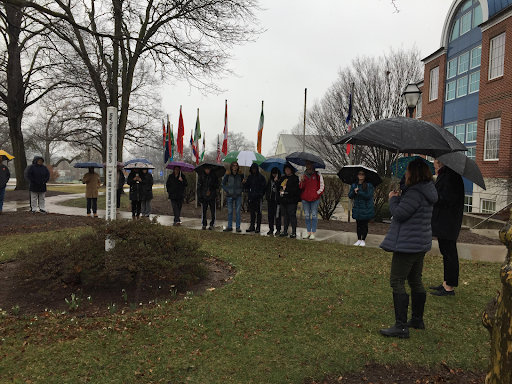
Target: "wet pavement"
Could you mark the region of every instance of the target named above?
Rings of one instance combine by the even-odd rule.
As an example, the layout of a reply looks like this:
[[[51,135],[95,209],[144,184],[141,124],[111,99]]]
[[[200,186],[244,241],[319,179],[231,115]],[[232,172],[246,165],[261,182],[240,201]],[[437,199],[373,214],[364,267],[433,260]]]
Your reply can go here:
[[[507,250],[505,246],[497,245],[483,245],[462,243],[458,243],[457,247],[460,258],[476,261],[504,262]],[[85,216],[85,209],[59,205],[59,203],[66,200],[79,198],[83,197],[83,192],[78,194],[70,194],[46,197],[46,209],[48,212],[68,215]],[[337,243],[345,245],[353,245],[357,240],[357,233],[318,229],[316,233],[316,239],[313,241],[324,241],[332,243]],[[16,202],[4,202],[4,211],[29,210],[29,201],[18,201]],[[182,226],[188,228],[201,230],[202,224],[200,219],[182,217]],[[384,235],[376,235],[368,234],[366,241],[366,246],[369,247],[377,248],[384,238]],[[158,220],[162,225],[171,226],[173,223],[173,216],[159,215]],[[432,248],[427,254],[434,255],[440,255],[439,247],[437,241],[433,239]],[[297,227],[297,240],[304,241],[312,241],[301,238],[307,233],[306,228]],[[248,223],[242,223],[241,227],[242,233],[231,232],[236,235],[249,235],[254,236],[255,234],[245,232],[249,225]],[[227,221],[217,221],[215,231],[220,231],[226,227]],[[498,231],[494,231],[486,230],[486,232],[478,233],[490,237],[498,237]],[[118,212],[117,217],[125,219],[131,219],[131,212]],[[269,229],[268,225],[262,224],[260,236],[265,236]],[[103,219],[106,214],[106,210],[98,210],[98,216]]]

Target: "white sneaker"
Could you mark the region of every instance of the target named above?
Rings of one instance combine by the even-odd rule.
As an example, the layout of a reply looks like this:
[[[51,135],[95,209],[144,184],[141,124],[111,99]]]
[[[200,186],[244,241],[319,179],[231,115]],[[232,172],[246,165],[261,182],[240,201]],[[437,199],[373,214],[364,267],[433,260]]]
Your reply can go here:
[[[355,246],[359,246],[361,244],[361,240],[359,240],[353,245]]]
[[[312,233],[309,237],[310,240],[314,240],[315,239],[315,235],[313,234]]]
[[[310,238],[310,234],[305,234],[307,235],[303,235],[303,239],[309,239]]]
[[[363,240],[361,240],[359,246],[360,246],[364,247],[365,245],[365,241]]]

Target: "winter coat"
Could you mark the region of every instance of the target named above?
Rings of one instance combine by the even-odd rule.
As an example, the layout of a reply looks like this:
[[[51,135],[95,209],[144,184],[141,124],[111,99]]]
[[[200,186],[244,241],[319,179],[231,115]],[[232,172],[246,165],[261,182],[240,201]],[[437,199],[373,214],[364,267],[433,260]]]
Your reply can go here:
[[[217,177],[211,170],[209,174],[204,173],[200,175],[198,179],[197,190],[198,202],[215,201],[217,194],[217,190],[219,187],[219,181]],[[208,191],[210,193],[208,196]]]
[[[153,187],[153,177],[151,173],[147,172],[148,173],[142,173],[143,177],[142,178],[143,196],[142,200],[152,200],[153,198],[152,185]]]
[[[117,190],[121,190],[122,192],[125,182],[126,184],[126,178],[123,171],[118,169],[117,174],[118,178],[117,183]]]
[[[167,180],[166,185],[167,190],[169,199],[174,200],[183,200],[185,196],[185,190],[188,185],[187,179],[182,171],[181,174],[182,181],[179,180],[180,174],[176,177],[173,171],[169,176]]]
[[[226,193],[227,197],[231,197],[235,198],[240,197],[243,191],[243,186],[242,182],[243,178],[243,175],[239,170],[237,174],[232,174],[229,169],[224,176],[222,182],[221,186]]]
[[[401,196],[395,196],[391,198],[389,203],[392,220],[390,227],[380,247],[386,251],[391,252],[413,253],[426,252],[431,249],[432,241],[432,236],[431,221],[433,208],[433,204],[437,201],[438,197],[436,189],[432,182],[423,182],[410,186],[405,186]]]
[[[248,192],[248,201],[255,201],[262,200],[266,190],[266,181],[264,176],[260,173],[256,164],[252,164],[256,167],[251,166],[251,173],[248,177],[246,183],[245,181],[244,187]],[[252,169],[256,169],[256,173],[252,173]]]
[[[373,185],[371,183],[367,183],[367,188],[365,192],[363,189],[363,184],[351,184],[351,187],[348,196],[351,199],[353,199],[352,218],[356,220],[371,220],[375,216],[373,199],[374,189]],[[355,193],[355,188],[359,188],[357,193]]]
[[[5,188],[10,178],[10,172],[8,167],[7,166],[0,163],[0,188]]]
[[[457,241],[459,234],[463,216],[465,191],[464,193],[464,184],[461,176],[448,167],[445,166],[440,169],[435,185],[438,194],[438,198],[437,202],[434,206],[432,218],[432,226],[433,236],[438,238]]]
[[[294,174],[290,176],[285,175],[279,180],[280,190],[285,192],[280,196],[280,204],[291,204],[296,203],[300,201],[299,177]]]
[[[304,172],[304,180],[300,182],[299,187],[301,190],[301,194],[300,196],[302,200],[310,202],[318,200],[324,192],[324,181],[322,176],[319,172],[315,171],[310,175]]]
[[[29,190],[33,192],[46,192],[47,189],[45,184],[49,181],[50,175],[48,168],[44,164],[40,165],[36,163],[40,159],[44,159],[40,156],[35,156],[32,163],[29,167],[27,173],[27,179],[30,181]]]
[[[99,174],[98,174],[94,172],[92,173],[87,173],[83,176],[82,181],[83,184],[86,184],[86,198],[97,198],[98,196],[99,188],[101,185],[101,180]]]
[[[278,177],[277,181],[275,181],[271,174],[266,186],[266,190],[265,197],[268,202],[275,201],[279,204],[280,196],[279,192],[280,188],[280,184],[281,172],[280,174],[279,170],[277,175]]]
[[[140,201],[144,200],[144,195],[143,182],[133,179],[138,175],[143,181],[143,174],[141,170],[132,170],[128,176],[127,183],[130,187],[129,195],[129,199],[133,201]]]

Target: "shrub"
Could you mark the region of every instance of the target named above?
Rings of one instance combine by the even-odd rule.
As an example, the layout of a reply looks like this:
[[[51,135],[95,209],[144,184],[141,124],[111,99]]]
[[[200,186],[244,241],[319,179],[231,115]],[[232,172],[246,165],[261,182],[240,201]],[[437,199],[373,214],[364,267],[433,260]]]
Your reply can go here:
[[[389,212],[389,204],[388,207],[387,212],[380,212],[383,210],[384,204],[388,202],[389,198],[389,193],[393,183],[391,178],[382,177],[383,182],[377,186],[374,190],[374,199],[375,221],[380,221],[376,218],[380,218],[381,222],[383,217],[390,217]]]
[[[337,207],[344,193],[344,185],[342,181],[337,177],[331,176],[324,176],[324,182],[325,188],[324,192],[321,197],[318,210],[319,215],[325,220],[329,220],[333,214]]]
[[[155,221],[136,221],[120,220],[105,224],[96,224],[92,232],[73,238],[56,242],[39,243],[27,250],[18,252],[19,267],[18,276],[33,287],[49,289],[65,285],[97,286],[114,284],[120,281],[139,284],[157,281],[168,281],[180,288],[197,281],[206,276],[207,271],[202,262],[206,254],[199,250],[200,245],[188,239],[183,232],[161,225]],[[106,233],[115,241],[115,247],[107,253],[104,249]]]

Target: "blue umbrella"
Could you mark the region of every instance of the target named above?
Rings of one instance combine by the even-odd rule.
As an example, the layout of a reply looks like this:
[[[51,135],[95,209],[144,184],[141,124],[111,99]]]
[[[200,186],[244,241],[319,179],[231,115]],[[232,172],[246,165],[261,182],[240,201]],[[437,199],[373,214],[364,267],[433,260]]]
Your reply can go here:
[[[393,175],[397,176],[400,180],[404,176],[407,169],[408,164],[412,161],[418,158],[421,158],[429,167],[433,175],[434,173],[435,175],[435,169],[433,163],[425,159],[420,156],[410,156],[406,157],[403,157],[398,159],[397,164],[393,164],[391,167],[391,171]],[[398,169],[398,174],[397,171],[397,167]]]
[[[138,162],[139,163],[152,164],[151,162],[143,158],[137,158],[125,162],[124,165],[128,165],[129,164]]]
[[[264,171],[271,172],[272,168],[277,167],[281,173],[285,172],[283,170],[284,166],[287,162],[286,160],[279,158],[270,158],[261,163],[260,166]],[[297,168],[294,168],[295,172],[297,172]]]
[[[89,167],[98,168],[104,168],[103,165],[95,162],[79,162],[75,164],[74,163],[74,168],[91,168]]]

